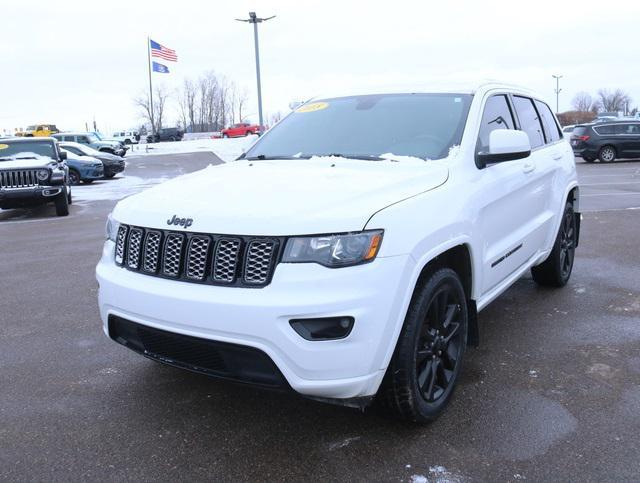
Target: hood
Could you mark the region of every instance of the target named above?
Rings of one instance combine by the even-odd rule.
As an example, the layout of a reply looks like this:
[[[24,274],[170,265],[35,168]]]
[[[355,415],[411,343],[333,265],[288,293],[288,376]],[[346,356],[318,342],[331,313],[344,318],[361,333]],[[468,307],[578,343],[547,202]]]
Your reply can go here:
[[[120,147],[120,142],[116,141],[105,140],[101,140],[94,143],[92,144],[103,147],[112,147],[116,148]]]
[[[123,158],[119,156],[112,154],[104,152],[99,152],[99,154],[96,154],[95,157],[100,160],[107,163],[108,164],[119,163],[123,161]]]
[[[101,161],[93,157],[89,156],[79,156],[73,153],[67,151],[67,158],[66,162],[70,165],[83,166],[88,166],[86,167],[97,165],[102,165]]]
[[[45,168],[52,164],[57,164],[57,162],[50,158],[41,156],[36,159],[21,159],[0,161],[0,170],[5,169],[24,169]]]
[[[386,161],[363,161],[324,157],[307,160],[237,161],[203,170],[179,177],[122,200],[115,208],[113,215],[116,220],[124,223],[148,227],[169,228],[168,221],[174,217],[191,218],[193,222],[188,231],[224,234],[279,236],[344,232],[361,230],[374,213],[390,205],[442,185],[448,179],[448,167],[442,162],[427,162],[416,159],[402,162]],[[183,229],[172,225],[172,229]]]

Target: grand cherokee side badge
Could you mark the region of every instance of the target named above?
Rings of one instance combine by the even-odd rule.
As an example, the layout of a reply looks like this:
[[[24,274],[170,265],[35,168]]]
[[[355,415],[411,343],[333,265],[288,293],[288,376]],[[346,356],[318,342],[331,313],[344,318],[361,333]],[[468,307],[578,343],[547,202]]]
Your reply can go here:
[[[185,228],[189,228],[193,223],[193,219],[191,218],[180,218],[176,215],[173,215],[172,219],[167,220],[167,225],[172,225],[181,226]]]

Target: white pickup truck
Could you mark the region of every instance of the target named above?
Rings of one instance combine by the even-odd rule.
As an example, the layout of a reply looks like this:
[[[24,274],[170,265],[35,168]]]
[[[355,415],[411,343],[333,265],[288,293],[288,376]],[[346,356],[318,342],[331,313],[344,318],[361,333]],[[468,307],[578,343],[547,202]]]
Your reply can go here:
[[[466,346],[478,344],[477,314],[529,270],[538,284],[562,288],[570,277],[579,234],[579,191],[573,154],[549,106],[531,91],[509,85],[487,84],[471,87],[427,88],[318,97],[299,107],[266,133],[237,161],[182,176],[119,202],[108,219],[106,241],[97,270],[100,312],[108,337],[151,359],[208,375],[270,387],[290,388],[309,398],[363,408],[376,398],[399,417],[420,423],[435,419],[447,404],[461,370]]]

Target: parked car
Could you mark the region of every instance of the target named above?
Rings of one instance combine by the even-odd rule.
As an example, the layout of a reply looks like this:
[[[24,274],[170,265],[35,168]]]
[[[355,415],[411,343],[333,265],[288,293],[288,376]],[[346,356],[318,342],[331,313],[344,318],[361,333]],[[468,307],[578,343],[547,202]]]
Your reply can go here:
[[[59,132],[56,126],[52,124],[41,124],[39,125],[33,125],[29,126],[23,131],[16,133],[17,136],[28,137],[48,137]]]
[[[237,123],[221,131],[223,138],[246,136],[250,134],[260,134],[260,125],[252,125],[248,123]]]
[[[125,162],[122,157],[105,152],[98,151],[86,145],[72,142],[60,142],[60,147],[66,151],[75,154],[76,156],[94,158],[100,160],[104,167],[104,178],[113,178],[116,174],[124,171],[125,167]]]
[[[112,139],[114,139],[124,143],[126,145],[134,144],[138,144],[140,140],[140,134],[136,131],[118,131],[113,134]]]
[[[529,270],[538,285],[564,287],[571,274],[580,227],[578,183],[573,153],[548,105],[532,91],[498,83],[465,88],[448,87],[441,91],[406,90],[316,99],[299,107],[268,131],[237,161],[162,184],[120,201],[108,218],[106,243],[97,269],[100,311],[106,333],[116,342],[159,362],[210,375],[269,387],[290,388],[310,398],[364,409],[376,395],[385,407],[402,418],[420,423],[435,419],[445,407],[460,376],[466,345],[478,343],[477,314]],[[540,292],[540,302],[550,298]]]
[[[111,153],[122,157],[126,154],[126,150],[122,143],[115,141],[102,140],[93,133],[89,132],[71,133],[64,132],[66,133],[59,133],[52,136],[60,141],[69,142],[73,142],[89,146],[99,151]]]
[[[183,131],[177,128],[161,128],[157,133],[148,135],[146,139],[147,143],[151,143],[165,141],[181,141],[184,135]]]
[[[3,139],[0,145],[0,209],[7,209],[34,206],[50,203],[54,203],[57,216],[67,216],[69,212],[69,206],[72,202],[72,195],[68,180],[68,168],[65,162],[66,154],[59,149],[55,140],[51,138],[30,138],[23,138]]]
[[[69,183],[76,186],[82,182],[86,184],[90,184],[95,180],[102,179],[104,176],[104,167],[101,161],[92,157],[82,157],[75,154],[60,146],[61,150],[67,153],[66,163],[69,169]]]
[[[640,158],[640,121],[618,121],[614,122],[604,122],[591,124],[577,125],[571,136],[571,144],[574,154],[581,157],[588,162],[593,162],[597,159],[601,162],[611,162],[618,158]]]

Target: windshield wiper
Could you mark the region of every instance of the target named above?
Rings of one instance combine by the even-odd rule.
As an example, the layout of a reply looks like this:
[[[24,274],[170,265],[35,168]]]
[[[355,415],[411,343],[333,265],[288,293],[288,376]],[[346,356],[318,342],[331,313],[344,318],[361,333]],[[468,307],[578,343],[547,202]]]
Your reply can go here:
[[[373,160],[378,161],[384,160],[384,158],[375,155],[355,154],[348,154],[334,153],[329,154],[321,156],[337,157],[341,157],[347,159],[369,160]]]
[[[36,157],[30,156],[28,157],[4,157],[0,158],[0,160],[4,161],[13,160],[24,160],[33,159],[37,159]]]
[[[310,156],[289,156],[291,155],[274,156],[261,154],[256,156],[248,157],[241,157],[237,159],[242,159],[251,161],[256,160],[287,160],[304,159],[308,159]]]

